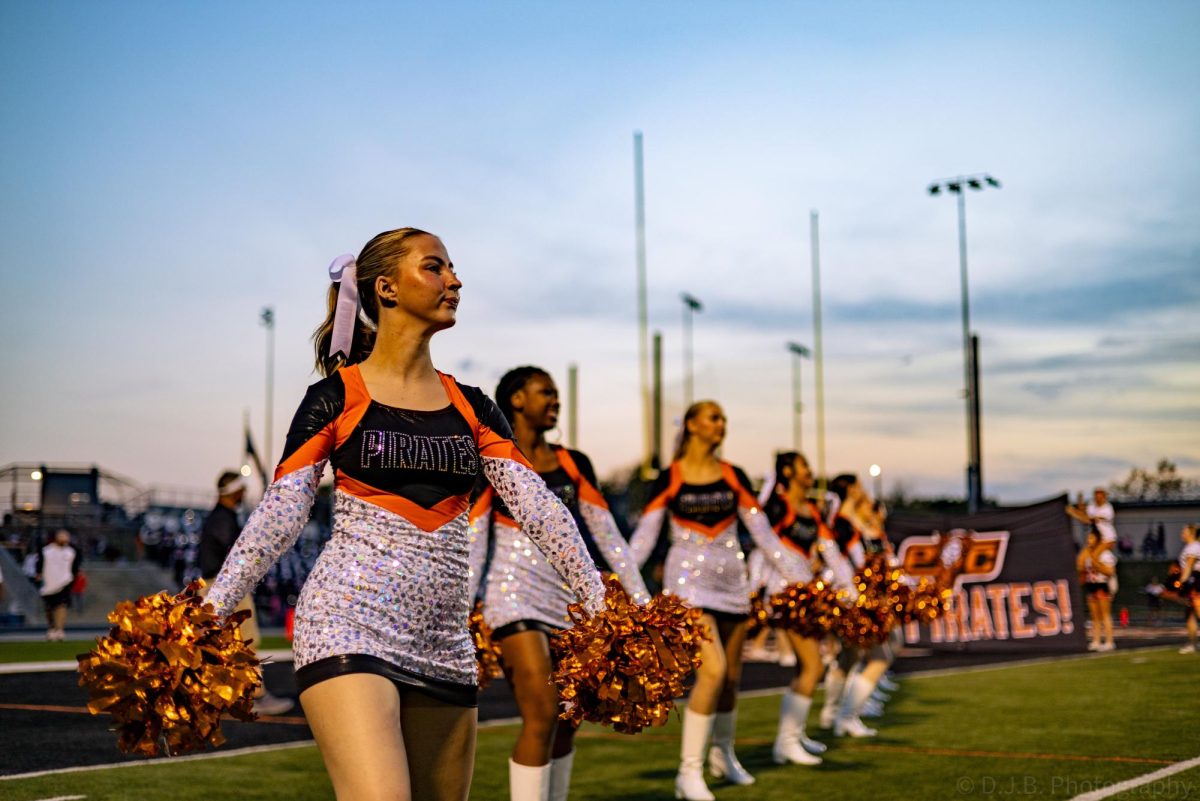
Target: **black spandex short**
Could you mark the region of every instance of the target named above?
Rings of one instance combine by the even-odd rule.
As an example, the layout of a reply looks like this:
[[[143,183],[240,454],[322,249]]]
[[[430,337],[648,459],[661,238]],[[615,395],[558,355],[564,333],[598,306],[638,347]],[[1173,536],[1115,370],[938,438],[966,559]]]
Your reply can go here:
[[[473,685],[465,685],[424,677],[404,670],[381,658],[364,654],[349,654],[329,657],[310,663],[296,670],[296,680],[299,693],[318,683],[338,676],[359,673],[368,673],[382,676],[389,679],[401,690],[414,690],[443,703],[464,707],[477,707],[478,688]]]
[[[1083,586],[1084,596],[1090,596],[1103,594],[1106,597],[1110,597],[1110,590],[1107,582],[1086,582]]]
[[[749,613],[733,613],[705,608],[701,608],[704,614],[713,616],[718,623],[737,623],[749,620]]]
[[[525,619],[506,624],[493,631],[492,640],[498,642],[514,634],[529,631],[539,631],[552,638],[562,631],[562,627],[557,627],[539,620]]]

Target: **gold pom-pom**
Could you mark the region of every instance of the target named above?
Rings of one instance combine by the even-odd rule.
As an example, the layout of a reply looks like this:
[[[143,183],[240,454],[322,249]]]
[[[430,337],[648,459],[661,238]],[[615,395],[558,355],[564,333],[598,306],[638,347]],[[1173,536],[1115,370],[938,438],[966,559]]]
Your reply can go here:
[[[840,632],[848,610],[843,602],[843,595],[824,582],[819,580],[803,584],[793,584],[770,598],[770,624],[793,631],[803,637],[820,638],[831,632]]]
[[[477,680],[479,689],[483,689],[494,679],[503,676],[503,671],[500,659],[501,653],[499,645],[492,639],[492,631],[484,619],[481,603],[477,603],[469,618],[469,628],[475,647],[478,676]]]
[[[238,628],[250,615],[249,611],[236,612],[223,620],[197,595],[204,582],[196,581],[175,597],[166,592],[120,603],[107,617],[113,627],[105,638],[97,638],[95,648],[79,657],[80,685],[88,688],[88,709],[95,715],[106,711],[113,716],[120,751],[152,756],[161,752],[172,756],[224,743],[219,721],[225,713],[245,722],[254,720],[253,695],[261,681],[258,667],[260,663]]]
[[[569,613],[574,626],[560,633],[553,641],[557,664],[552,678],[558,687],[563,709],[560,717],[577,725],[586,720],[608,726],[619,732],[633,734],[649,726],[665,725],[676,698],[684,694],[684,681],[700,663],[701,642],[712,637],[700,622],[701,611],[687,607],[673,596],[657,596],[644,606],[634,604],[614,576],[606,579],[605,610],[591,617],[577,604],[570,605]]]
[[[922,577],[915,587],[905,586],[906,593],[901,593],[898,600],[903,606],[899,613],[900,623],[916,622],[921,623],[929,623],[945,615],[949,611],[953,591],[928,578]]]
[[[898,596],[903,592],[902,571],[887,565],[886,558],[879,553],[868,558],[862,570],[854,579],[858,597],[845,615],[837,632],[839,637],[849,645],[862,648],[868,648],[884,642],[892,629],[900,621],[898,605],[903,603]]]
[[[749,616],[749,626],[746,637],[752,637],[774,624],[771,621],[771,613],[764,602],[763,593],[757,592],[750,595],[751,610]]]

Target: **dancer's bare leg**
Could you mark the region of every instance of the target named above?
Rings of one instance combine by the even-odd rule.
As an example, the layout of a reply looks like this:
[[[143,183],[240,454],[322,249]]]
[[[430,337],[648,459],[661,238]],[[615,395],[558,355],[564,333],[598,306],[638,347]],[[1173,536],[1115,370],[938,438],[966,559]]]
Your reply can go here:
[[[550,680],[552,666],[548,637],[541,631],[522,631],[506,637],[500,642],[502,666],[513,692],[522,720],[521,729],[512,753],[512,760],[520,765],[540,766],[549,764],[558,723],[559,701],[556,688]]]
[[[418,801],[466,801],[469,793],[474,760],[477,720],[477,708],[459,706],[436,700],[416,690],[403,690],[401,694],[401,730],[408,759],[412,798]]]
[[[360,673],[340,676],[317,683],[303,692],[300,700],[330,777],[338,801],[409,801],[413,798],[405,743],[401,731],[401,701],[399,692],[391,680],[374,674]]]

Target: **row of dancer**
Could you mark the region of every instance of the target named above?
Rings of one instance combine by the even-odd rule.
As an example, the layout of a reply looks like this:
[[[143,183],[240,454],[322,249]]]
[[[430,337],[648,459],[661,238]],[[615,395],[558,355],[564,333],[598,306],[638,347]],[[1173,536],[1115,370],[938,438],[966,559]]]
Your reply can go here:
[[[762,581],[771,594],[826,573],[846,592],[854,593],[853,575],[866,554],[883,550],[881,528],[863,503],[865,496],[852,476],[840,476],[834,483],[840,510],[828,527],[824,510],[810,498],[813,475],[804,456],[793,452],[777,456],[774,489],[761,509],[744,471],[717,458],[728,424],[720,405],[707,400],[686,411],[674,460],[659,476],[628,547],[597,488],[589,460],[583,454],[546,443],[545,433],[556,427],[559,408],[557,389],[549,373],[538,367],[521,367],[507,373],[496,388],[496,401],[511,425],[518,445],[542,478],[573,512],[595,561],[616,573],[635,601],[647,597],[640,571],[664,535],[669,541],[663,572],[664,591],[701,610],[712,640],[703,646],[702,662],[687,701],[675,793],[682,799],[712,799],[703,774],[706,761],[710,774],[739,785],[755,782],[734,754],[737,692],[753,588],[738,527],[748,530],[757,560],[767,566]],[[489,487],[482,490],[472,513],[473,582],[483,584],[483,608],[523,720],[509,763],[510,790],[513,800],[566,799],[574,756],[572,726],[557,719],[558,701],[551,679],[550,639],[564,624],[570,592]],[[794,677],[782,700],[773,757],[777,764],[819,765],[825,746],[806,736],[805,727],[815,689],[825,669],[817,639],[783,631],[799,658]],[[880,646],[863,655],[847,647],[830,668],[829,701],[823,715],[839,735],[873,736],[857,716],[891,657]]]
[[[647,597],[637,569],[648,559],[664,526],[670,539],[664,574],[666,590],[702,612],[712,636],[688,701],[676,795],[688,799],[712,798],[701,773],[707,746],[710,771],[737,782],[752,781],[733,753],[737,685],[751,593],[737,527],[741,522],[783,583],[804,583],[814,576],[811,560],[783,541],[762,512],[744,473],[716,457],[727,423],[719,405],[703,402],[688,410],[676,458],[659,483],[628,545],[621,539],[584,456],[545,443],[544,432],[558,410],[552,383],[542,370],[511,374],[496,401],[434,368],[429,345],[434,334],[455,324],[463,284],[440,238],[411,227],[378,234],[356,256],[342,256],[331,265],[327,317],[314,334],[317,370],[325,377],[309,388],[294,417],[275,477],[214,580],[207,597],[221,616],[229,615],[274,562],[294,544],[307,519],[326,465],[335,473],[333,532],[298,598],[293,651],[299,697],[339,799],[466,799],[474,761],[477,683],[474,645],[466,625],[475,591],[482,583],[486,615],[500,637],[503,659],[525,721],[510,767],[513,798],[565,798],[570,772],[573,733],[557,723],[557,699],[548,689],[550,634],[564,622],[565,604],[574,598],[589,615],[604,612],[604,589],[597,561],[616,572],[635,601]],[[777,760],[805,763],[803,724],[814,681],[811,669],[785,698]],[[474,526],[470,512],[481,477],[489,488],[475,504]],[[840,550],[826,547],[825,564],[838,562]],[[491,537],[481,537],[486,507]]]

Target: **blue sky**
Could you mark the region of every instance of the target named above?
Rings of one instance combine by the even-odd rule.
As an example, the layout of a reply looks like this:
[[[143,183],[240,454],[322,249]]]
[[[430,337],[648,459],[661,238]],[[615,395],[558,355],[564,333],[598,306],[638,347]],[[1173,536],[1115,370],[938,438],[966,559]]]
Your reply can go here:
[[[696,393],[723,401],[732,422],[725,456],[760,474],[791,437],[788,339],[811,344],[808,213],[820,210],[830,470],[862,470],[874,461],[916,493],[960,492],[964,455],[955,203],[924,194],[930,180],[986,170],[1005,186],[968,198],[972,318],[982,340],[985,476],[989,494],[1014,502],[1104,482],[1165,455],[1200,473],[1200,98],[1200,7],[1193,3],[659,3],[449,4],[0,4],[0,147],[0,259],[7,287],[0,300],[7,391],[0,402],[0,461],[92,461],[141,481],[207,488],[221,467],[239,461],[243,409],[262,436],[264,336],[256,312],[277,307],[275,451],[312,370],[308,335],[321,318],[328,260],[388,228],[412,224],[442,235],[466,284],[459,326],[434,340],[438,366],[490,391],[508,366],[538,362],[563,380],[568,362],[581,365],[581,444],[604,474],[635,462],[639,451],[631,132],[645,132],[651,323],[665,333],[668,415],[677,415],[682,394],[679,291],[688,290],[706,303],[696,322]]]

